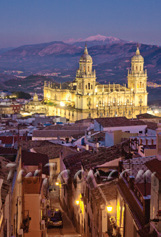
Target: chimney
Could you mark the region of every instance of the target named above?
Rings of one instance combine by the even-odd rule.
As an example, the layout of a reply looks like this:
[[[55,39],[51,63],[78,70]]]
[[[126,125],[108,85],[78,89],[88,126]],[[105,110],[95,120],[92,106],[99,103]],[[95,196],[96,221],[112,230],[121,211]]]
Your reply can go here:
[[[156,135],[157,139],[156,143],[157,157],[158,160],[161,161],[161,123],[158,123],[157,127],[158,125],[158,128],[156,130]]]

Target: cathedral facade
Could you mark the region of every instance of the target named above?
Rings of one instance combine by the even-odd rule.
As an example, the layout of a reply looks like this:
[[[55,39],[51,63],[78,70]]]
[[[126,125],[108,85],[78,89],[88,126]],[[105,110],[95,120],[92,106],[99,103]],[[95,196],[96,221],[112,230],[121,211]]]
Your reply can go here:
[[[85,47],[84,52],[80,59],[79,64],[79,68],[76,73],[76,78],[70,85],[69,89],[55,88],[52,82],[45,82],[44,87],[44,100],[48,106],[48,115],[56,115],[68,118],[70,121],[74,121],[90,117],[92,118],[101,117],[106,117],[125,116],[128,118],[135,118],[138,114],[147,112],[147,95],[148,97],[147,88],[147,70],[144,69],[144,59],[140,53],[139,47],[137,47],[136,54],[132,57],[131,62],[131,67],[128,71],[127,80],[128,78],[128,86],[123,86],[119,84],[105,84],[105,85],[97,83],[96,78],[96,71],[92,69],[93,62],[92,57],[88,53],[87,45]],[[53,106],[49,106],[52,102]]]

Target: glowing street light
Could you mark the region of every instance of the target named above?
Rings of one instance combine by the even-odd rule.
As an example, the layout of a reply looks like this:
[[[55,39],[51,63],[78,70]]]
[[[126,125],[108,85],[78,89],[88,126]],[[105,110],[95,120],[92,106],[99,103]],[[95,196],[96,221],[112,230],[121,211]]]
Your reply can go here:
[[[108,205],[110,206],[105,207],[107,208],[107,212],[112,212],[112,208],[113,210],[112,206]]]
[[[56,182],[55,185],[58,186],[59,186],[59,182]]]
[[[79,200],[77,200],[75,201],[76,205],[79,205],[80,201],[79,203]]]

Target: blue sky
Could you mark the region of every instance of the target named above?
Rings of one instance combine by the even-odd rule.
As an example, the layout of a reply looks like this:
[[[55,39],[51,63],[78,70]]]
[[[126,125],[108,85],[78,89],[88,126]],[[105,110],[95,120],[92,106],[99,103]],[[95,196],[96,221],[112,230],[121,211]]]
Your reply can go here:
[[[65,40],[71,38],[85,38],[92,35],[100,34],[108,36],[114,36],[119,38],[138,42],[161,45],[161,0],[0,0],[0,48],[13,46],[13,47],[25,44],[29,44],[54,41],[57,40]]]

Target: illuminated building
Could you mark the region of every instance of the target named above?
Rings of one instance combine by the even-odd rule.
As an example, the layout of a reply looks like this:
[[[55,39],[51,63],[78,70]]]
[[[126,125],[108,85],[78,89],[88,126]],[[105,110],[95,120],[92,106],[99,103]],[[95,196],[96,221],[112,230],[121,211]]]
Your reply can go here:
[[[96,80],[96,71],[92,69],[93,62],[92,57],[88,53],[87,45],[85,47],[84,52],[80,59],[79,64],[79,68],[76,73],[76,77],[74,81],[69,85],[69,89],[55,88],[52,82],[45,82],[44,87],[44,101],[47,102],[48,106],[48,115],[57,115],[68,118],[72,121],[89,117],[106,117],[125,116],[128,118],[135,118],[139,114],[147,112],[147,70],[144,70],[144,58],[140,54],[139,46],[137,47],[136,54],[132,57],[130,70],[128,70],[128,83],[127,87],[119,84],[107,84],[103,85],[98,83]],[[52,102],[52,106],[49,106],[51,104]]]

